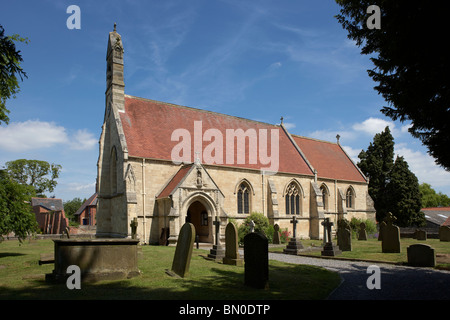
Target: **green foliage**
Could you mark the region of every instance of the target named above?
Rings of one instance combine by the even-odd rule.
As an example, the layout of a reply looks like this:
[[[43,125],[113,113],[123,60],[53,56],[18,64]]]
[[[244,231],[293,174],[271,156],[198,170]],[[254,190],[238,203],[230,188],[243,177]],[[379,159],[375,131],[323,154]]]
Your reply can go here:
[[[449,84],[450,63],[446,48],[445,33],[447,29],[447,8],[445,2],[423,1],[411,3],[405,0],[336,0],[340,8],[340,13],[336,17],[343,28],[347,30],[349,39],[355,40],[357,46],[361,48],[361,54],[370,55],[374,68],[368,71],[369,76],[378,84],[373,88],[384,98],[388,105],[381,108],[381,112],[393,120],[411,121],[411,126],[408,130],[414,137],[421,140],[438,164],[450,171],[450,128],[449,124],[450,112],[449,103],[450,95]],[[367,20],[371,14],[366,12],[369,5],[377,5],[381,12],[381,29],[369,29],[366,24]]]
[[[16,49],[14,41],[28,43],[28,39],[22,38],[16,34],[12,36],[5,36],[5,32],[3,26],[0,25],[0,125],[2,121],[8,124],[9,120],[7,115],[9,111],[6,107],[6,100],[16,95],[19,91],[19,84],[16,74],[23,80],[23,77],[27,77],[26,74],[20,66],[20,64],[23,60],[21,56],[20,51]]]
[[[360,229],[360,225],[363,221],[364,222],[366,226],[366,231],[368,236],[370,236],[376,233],[377,232],[377,228],[375,222],[372,220],[366,219],[368,220],[364,220],[353,217],[349,223],[352,231],[352,236],[353,238],[357,238],[358,233],[359,234]]]
[[[57,184],[56,180],[59,176],[61,165],[55,164],[50,164],[46,161],[36,160],[19,159],[12,161],[6,163],[6,169],[11,178],[20,184],[33,186],[38,196],[44,196],[44,191],[53,192]]]
[[[76,212],[83,204],[86,200],[86,199],[83,200],[77,197],[71,200],[67,201],[66,200],[63,204],[65,213],[70,222],[76,222],[76,218],[74,215]]]
[[[440,192],[438,193],[432,188],[430,184],[424,183],[423,183],[419,185],[419,189],[422,195],[422,205],[424,208],[431,207],[445,207],[450,206],[450,198],[446,195]]]
[[[2,240],[4,235],[13,232],[21,241],[30,234],[36,232],[37,228],[37,224],[35,216],[31,209],[30,201],[32,196],[34,196],[34,189],[29,186],[19,184],[9,177],[6,171],[0,169],[0,236]]]
[[[243,223],[240,224],[238,228],[239,243],[243,244],[245,235],[250,234],[250,223],[253,219],[254,224],[255,222],[254,232],[263,232],[268,239],[268,243],[272,243],[274,230],[273,226],[269,224],[269,219],[260,213],[254,212],[247,216]]]

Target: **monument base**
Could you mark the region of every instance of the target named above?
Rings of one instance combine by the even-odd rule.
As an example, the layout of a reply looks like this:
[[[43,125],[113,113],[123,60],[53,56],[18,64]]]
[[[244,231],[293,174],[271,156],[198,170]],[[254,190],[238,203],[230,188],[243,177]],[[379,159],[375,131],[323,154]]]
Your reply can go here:
[[[335,256],[341,254],[342,252],[335,244],[331,243],[326,243],[323,248],[322,252],[321,253],[322,256]]]
[[[300,253],[304,248],[302,244],[299,240],[295,238],[291,238],[287,246],[286,247],[283,251],[283,253],[288,254],[296,255]]]
[[[225,255],[225,248],[221,245],[213,245],[213,247],[208,255],[208,258],[212,260],[218,261],[222,261]]]
[[[223,260],[223,264],[238,266],[243,266],[243,259],[237,258],[239,259],[227,258],[229,257],[224,257]]]

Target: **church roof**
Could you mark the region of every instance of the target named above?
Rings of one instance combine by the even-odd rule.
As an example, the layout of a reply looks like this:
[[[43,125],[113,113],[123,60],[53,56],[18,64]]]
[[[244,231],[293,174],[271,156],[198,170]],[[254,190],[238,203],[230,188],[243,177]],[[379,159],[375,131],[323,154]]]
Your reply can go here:
[[[278,172],[313,176],[315,168],[318,173],[318,177],[359,182],[366,182],[364,177],[338,144],[291,135],[279,126],[213,112],[146,99],[125,95],[125,112],[120,113],[122,125],[127,143],[128,152],[129,156],[151,159],[172,160],[171,155],[172,149],[181,142],[171,140],[173,132],[177,129],[186,129],[191,135],[191,162],[195,161],[196,154],[194,148],[195,139],[194,122],[201,121],[202,136],[209,129],[215,129],[221,131],[223,138],[223,161],[219,165],[251,169],[267,168],[269,164],[260,162],[259,156],[256,164],[249,163],[249,142],[245,144],[246,148],[245,152],[246,156],[244,163],[237,163],[236,158],[232,164],[226,164],[226,129],[241,129],[245,132],[249,129],[253,129],[257,132],[262,129],[267,129],[267,155],[271,156],[271,130],[277,130],[279,134],[279,155]],[[203,151],[213,142],[205,139],[202,143]],[[181,178],[187,173],[182,170],[178,173]],[[169,183],[177,183],[177,176]],[[237,154],[236,143],[234,153]],[[170,190],[175,186],[167,186]]]
[[[308,160],[317,171],[319,177],[340,180],[345,180],[361,182],[366,182],[365,178],[353,162],[348,156],[339,144],[325,141],[292,135],[293,138]]]

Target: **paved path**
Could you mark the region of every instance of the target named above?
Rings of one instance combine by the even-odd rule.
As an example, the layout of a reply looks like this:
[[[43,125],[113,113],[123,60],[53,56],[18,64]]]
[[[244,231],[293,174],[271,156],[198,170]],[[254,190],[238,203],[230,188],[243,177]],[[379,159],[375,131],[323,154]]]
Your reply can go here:
[[[450,299],[450,271],[442,271],[429,268],[417,268],[388,264],[364,262],[345,261],[334,259],[327,259],[298,256],[275,253],[269,253],[269,259],[277,260],[290,263],[313,265],[322,267],[339,273],[341,277],[342,281],[339,287],[332,292],[328,298],[330,300],[424,300],[432,299],[433,300]],[[367,273],[367,268],[372,265],[377,265],[380,270],[380,289],[375,288],[371,290],[367,287],[367,280],[374,274],[371,272]]]

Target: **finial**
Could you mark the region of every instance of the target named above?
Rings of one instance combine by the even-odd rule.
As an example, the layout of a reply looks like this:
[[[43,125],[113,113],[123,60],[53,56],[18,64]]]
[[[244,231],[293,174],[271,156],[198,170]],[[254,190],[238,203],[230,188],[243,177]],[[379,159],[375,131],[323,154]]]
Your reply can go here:
[[[116,32],[116,28],[117,24],[115,22],[114,25],[114,30],[112,31]]]
[[[283,124],[283,119],[285,118],[281,117],[280,120],[281,120],[281,124]]]
[[[336,135],[337,143],[339,144],[340,135],[338,134]]]

